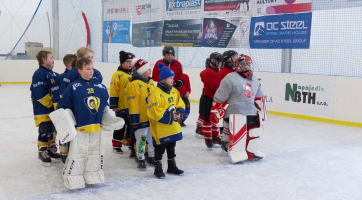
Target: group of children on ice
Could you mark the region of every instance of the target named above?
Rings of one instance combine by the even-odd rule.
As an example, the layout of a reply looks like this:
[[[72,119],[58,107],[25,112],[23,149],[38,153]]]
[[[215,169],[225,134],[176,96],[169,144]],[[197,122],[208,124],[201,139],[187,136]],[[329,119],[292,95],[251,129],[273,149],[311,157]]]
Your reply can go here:
[[[185,173],[176,166],[175,155],[176,142],[182,139],[182,132],[181,127],[190,113],[190,103],[188,99],[191,92],[190,82],[188,76],[182,72],[182,65],[174,58],[175,52],[172,46],[166,46],[163,50],[163,59],[159,60],[152,69],[151,65],[145,60],[137,57],[132,53],[123,51],[119,52],[120,64],[117,70],[112,76],[109,94],[106,86],[102,84],[103,77],[99,71],[94,68],[93,59],[94,52],[89,48],[83,47],[79,49],[75,55],[67,54],[63,59],[66,70],[60,75],[53,71],[54,59],[50,51],[40,51],[37,55],[39,66],[32,77],[31,92],[35,123],[39,128],[38,143],[39,159],[43,165],[49,166],[52,161],[62,161],[64,165],[62,172],[62,179],[66,187],[70,189],[84,188],[86,184],[96,184],[105,182],[103,171],[104,161],[104,137],[105,132],[113,131],[112,147],[114,153],[123,153],[122,146],[127,143],[131,150],[130,157],[136,159],[139,170],[146,170],[146,162],[155,167],[154,174],[157,178],[164,178],[165,174],[162,168],[162,155],[167,152],[168,173],[179,175]],[[256,111],[247,106],[241,107],[237,101],[239,93],[231,89],[235,83],[235,79],[224,83],[222,81],[227,74],[236,71],[245,81],[236,82],[237,86],[243,86],[244,82],[253,82],[253,87],[248,93],[254,94],[242,100],[246,104],[254,101],[256,97],[262,96],[259,81],[252,74],[250,67],[251,59],[245,55],[239,55],[234,51],[227,51],[222,54],[213,53],[206,60],[206,69],[200,74],[204,87],[200,101],[199,118],[197,122],[196,135],[205,139],[206,146],[210,148],[220,144],[224,151],[228,152],[228,140],[229,130],[228,117],[224,119],[223,137],[220,136],[219,121],[226,114],[240,114],[248,115],[248,122],[257,124]],[[264,157],[257,148],[257,152],[250,152],[250,159]],[[58,134],[60,154],[55,140]],[[110,109],[115,112],[115,116],[110,116]],[[233,107],[234,112],[228,110],[227,106]],[[217,87],[222,87],[224,91],[219,91]],[[259,138],[250,137],[248,141]],[[242,94],[246,90],[241,88]],[[229,96],[233,101],[229,102]]]

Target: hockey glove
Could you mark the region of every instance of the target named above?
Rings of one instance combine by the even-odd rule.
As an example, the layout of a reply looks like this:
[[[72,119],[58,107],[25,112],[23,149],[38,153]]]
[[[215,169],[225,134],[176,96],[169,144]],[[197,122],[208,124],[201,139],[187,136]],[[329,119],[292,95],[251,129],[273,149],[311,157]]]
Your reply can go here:
[[[125,123],[123,119],[118,117],[111,116],[109,112],[109,108],[110,107],[106,106],[103,111],[102,125],[101,128],[108,132],[110,131],[122,129]]]
[[[184,81],[180,79],[176,81],[173,85],[173,87],[174,87],[178,90],[179,89],[184,85]]]
[[[210,117],[210,121],[214,124],[218,124],[221,118],[222,119],[224,117],[226,110],[229,105],[227,102],[223,103],[213,102],[213,105],[211,109]]]

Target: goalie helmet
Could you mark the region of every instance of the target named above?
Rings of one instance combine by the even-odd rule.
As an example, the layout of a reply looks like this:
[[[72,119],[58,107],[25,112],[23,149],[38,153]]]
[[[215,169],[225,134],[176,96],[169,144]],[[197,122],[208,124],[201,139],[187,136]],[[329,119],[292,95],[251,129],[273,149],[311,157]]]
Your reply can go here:
[[[165,46],[162,51],[164,57],[166,54],[173,54],[171,55],[175,56],[175,51],[173,47],[171,46]]]
[[[244,77],[250,79],[251,81],[253,73],[252,72],[252,61],[251,57],[241,54],[237,59],[235,63],[236,71]]]
[[[238,53],[236,51],[232,50],[227,50],[229,51],[225,51],[222,56],[223,56],[223,61],[226,67],[228,67],[234,70],[235,70],[234,64],[235,60],[232,58],[236,55],[238,55]]]

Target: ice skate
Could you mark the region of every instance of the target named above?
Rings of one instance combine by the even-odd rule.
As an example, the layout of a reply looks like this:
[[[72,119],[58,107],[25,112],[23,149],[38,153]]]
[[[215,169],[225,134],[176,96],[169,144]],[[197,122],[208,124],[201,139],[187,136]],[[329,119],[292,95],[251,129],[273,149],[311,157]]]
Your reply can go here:
[[[122,151],[121,147],[113,147],[113,152],[117,154],[123,154],[123,149]]]
[[[40,160],[40,164],[44,166],[48,166],[49,167],[51,163],[51,159],[49,155],[48,154],[47,149],[48,148],[44,147],[40,149],[39,152],[38,159]]]
[[[61,157],[60,153],[57,153],[58,149],[56,144],[54,142],[49,148],[48,146],[47,152],[52,161],[57,162],[61,162]]]
[[[205,138],[202,132],[199,130],[202,128],[197,126],[195,132],[195,134],[196,132],[195,137],[202,139],[204,139]]]

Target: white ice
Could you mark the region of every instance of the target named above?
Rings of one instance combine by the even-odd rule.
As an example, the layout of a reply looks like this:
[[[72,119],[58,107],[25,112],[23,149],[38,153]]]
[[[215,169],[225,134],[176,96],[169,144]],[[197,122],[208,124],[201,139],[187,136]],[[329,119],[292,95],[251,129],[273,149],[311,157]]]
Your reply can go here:
[[[166,175],[166,179],[160,180],[154,177],[153,173],[154,167],[148,166],[147,171],[139,171],[134,160],[129,158],[130,150],[123,146],[124,154],[113,154],[111,145],[112,133],[106,134],[106,143],[105,168],[106,184],[88,186],[84,189],[76,190],[69,190],[64,187],[61,178],[62,163],[52,163],[50,167],[40,165],[37,156],[37,129],[34,123],[30,96],[29,85],[1,85],[0,93],[0,199],[142,199],[221,199],[225,200],[234,199],[256,200],[327,199],[342,199],[347,200],[362,199],[362,129],[270,115],[265,125],[265,138],[260,149],[268,157],[258,161],[249,161],[238,164],[231,164],[229,158],[220,156],[220,149],[207,150],[204,140],[195,137],[194,132],[198,115],[198,104],[191,104],[192,112],[186,123],[187,127],[183,129],[183,141],[177,142],[176,153],[176,161],[179,168],[185,171],[184,176]],[[167,168],[166,156],[164,154],[164,172]]]

